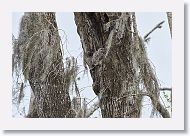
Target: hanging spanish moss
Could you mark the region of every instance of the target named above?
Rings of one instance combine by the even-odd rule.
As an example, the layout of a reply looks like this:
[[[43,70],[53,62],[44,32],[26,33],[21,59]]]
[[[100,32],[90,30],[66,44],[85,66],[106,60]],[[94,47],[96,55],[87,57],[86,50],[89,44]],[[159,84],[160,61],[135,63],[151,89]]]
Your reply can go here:
[[[148,96],[151,98],[154,109],[160,113],[164,117],[170,117],[170,116],[166,109],[160,104],[159,99],[159,84],[154,71],[149,62],[145,48],[144,40],[138,34],[136,22],[135,18],[135,14],[131,12],[121,13],[113,13],[109,12],[103,13],[92,13],[94,12],[86,13],[81,13],[75,12],[75,20],[77,27],[78,33],[80,36],[84,52],[84,60],[89,67],[92,76],[93,82],[93,90],[98,96],[100,100],[100,106],[102,114],[102,117],[107,118],[119,117],[136,118],[140,117],[140,112],[142,107],[141,104],[143,96]]]
[[[26,117],[31,118],[66,118],[70,117],[75,118],[81,118],[88,117],[93,114],[94,111],[100,107],[102,118],[139,118],[141,115],[143,98],[147,96],[151,99],[153,110],[152,114],[158,113],[165,118],[169,118],[170,115],[166,108],[160,103],[160,86],[155,71],[148,58],[146,48],[147,37],[143,39],[138,33],[135,14],[134,12],[78,12],[74,13],[77,30],[81,40],[83,51],[83,61],[86,71],[89,70],[93,81],[92,87],[94,92],[98,98],[98,101],[89,110],[86,102],[86,98],[82,98],[77,81],[77,74],[80,73],[77,64],[77,59],[71,56],[64,59],[64,52],[61,46],[62,43],[59,34],[54,12],[31,12],[23,15],[20,25],[19,35],[18,39],[12,38],[13,42],[12,71],[16,73],[17,81],[16,91],[13,93],[17,98],[18,104],[21,103],[24,96],[24,89],[27,82],[31,88],[31,96],[30,100],[29,111]],[[25,82],[17,80],[20,77],[24,77]],[[70,98],[70,93],[75,94],[74,98]]]
[[[32,89],[32,94],[33,94],[31,99],[29,113],[27,117],[38,117],[42,118],[57,117],[61,117],[63,118],[68,116],[68,113],[71,108],[71,103],[69,95],[69,88],[75,77],[71,75],[73,75],[77,70],[74,57],[73,59],[68,58],[65,63],[66,65],[64,69],[63,55],[61,51],[60,44],[60,39],[55,18],[55,13],[25,13],[22,19],[20,26],[20,31],[18,41],[18,51],[16,50],[20,57],[18,57],[18,63],[21,63],[22,67],[22,72],[26,80],[28,80]]]

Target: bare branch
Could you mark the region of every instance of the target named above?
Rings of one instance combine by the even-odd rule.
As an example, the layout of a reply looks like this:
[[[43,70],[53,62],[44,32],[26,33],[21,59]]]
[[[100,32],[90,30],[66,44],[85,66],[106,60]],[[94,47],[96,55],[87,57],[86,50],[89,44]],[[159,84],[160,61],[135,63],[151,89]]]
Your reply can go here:
[[[99,101],[95,102],[88,110],[87,108],[86,114],[86,118],[90,117],[99,107]]]
[[[165,90],[172,91],[172,88],[169,88],[166,87],[158,89],[161,91],[167,91]]]
[[[156,106],[156,108],[160,114],[161,114],[163,118],[170,118],[170,115],[167,109],[159,102],[158,102]]]
[[[145,41],[149,39],[151,38],[148,38],[149,35],[158,28],[161,29],[162,28],[162,24],[166,21],[163,21],[161,22],[155,26],[152,30],[145,35],[144,38]]]
[[[18,99],[18,103],[19,105],[24,96],[24,94],[23,87],[24,89],[23,85],[24,85],[22,82],[20,89]]]
[[[76,80],[74,80],[75,89],[76,93],[76,95],[78,98],[82,98],[80,96],[80,92],[78,87],[77,84]]]

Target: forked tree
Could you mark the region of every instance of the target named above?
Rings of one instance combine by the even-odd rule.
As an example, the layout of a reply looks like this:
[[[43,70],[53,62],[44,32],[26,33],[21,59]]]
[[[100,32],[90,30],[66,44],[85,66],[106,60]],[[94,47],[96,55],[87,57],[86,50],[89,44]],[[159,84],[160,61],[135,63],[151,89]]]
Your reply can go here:
[[[143,96],[149,96],[152,101],[153,108],[157,111],[164,117],[170,117],[169,113],[162,105],[159,100],[159,85],[155,73],[152,68],[148,60],[144,42],[147,39],[142,39],[138,34],[135,16],[135,13],[128,12],[124,13],[112,13],[108,12],[104,13],[94,13],[92,12],[88,13],[75,13],[75,22],[77,26],[78,33],[80,36],[83,49],[84,53],[84,61],[87,66],[88,64],[93,81],[93,89],[95,93],[99,96],[99,105],[101,109],[102,117],[107,118],[121,117],[134,118],[139,118],[142,105],[141,105]]]
[[[74,13],[77,30],[81,40],[84,56],[84,66],[89,68],[91,76],[93,80],[93,91],[98,96],[99,100],[95,108],[88,112],[92,112],[100,106],[102,117],[105,118],[139,118],[141,113],[142,105],[142,100],[144,96],[150,97],[154,110],[159,112],[164,118],[170,117],[170,115],[166,108],[162,105],[159,99],[160,93],[158,81],[154,71],[149,62],[145,48],[145,43],[146,39],[140,37],[138,34],[135,16],[135,13],[131,12],[120,13],[108,12],[80,12]],[[67,59],[65,67],[63,60],[63,51],[60,46],[60,38],[55,17],[55,13],[25,13],[21,22],[18,42],[16,43],[18,55],[20,53],[19,62],[22,66],[22,72],[26,80],[28,80],[32,90],[29,114],[26,117],[49,118],[80,117],[87,117],[91,114],[84,110],[82,112],[76,111],[72,104],[69,94],[69,86],[75,82],[76,66],[75,59]],[[81,107],[77,110],[80,110],[86,106]]]

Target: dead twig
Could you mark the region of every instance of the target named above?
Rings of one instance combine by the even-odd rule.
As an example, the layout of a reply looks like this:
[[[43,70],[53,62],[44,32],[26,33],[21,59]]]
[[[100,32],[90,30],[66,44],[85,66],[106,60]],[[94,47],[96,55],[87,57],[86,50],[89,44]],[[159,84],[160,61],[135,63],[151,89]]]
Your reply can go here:
[[[172,88],[163,87],[165,88],[161,88],[158,90],[163,91],[172,91]]]
[[[162,28],[162,24],[166,21],[163,21],[158,24],[149,32],[144,36],[144,41],[146,41],[150,40],[150,37],[148,37],[150,34],[158,28],[161,29]]]

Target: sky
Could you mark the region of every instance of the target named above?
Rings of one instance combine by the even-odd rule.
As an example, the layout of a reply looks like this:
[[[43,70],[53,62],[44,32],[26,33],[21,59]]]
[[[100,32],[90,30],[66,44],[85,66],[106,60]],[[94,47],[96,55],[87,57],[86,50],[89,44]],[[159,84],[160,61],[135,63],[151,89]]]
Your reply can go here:
[[[148,56],[159,80],[161,87],[172,87],[172,51],[171,38],[168,24],[167,22],[166,13],[160,12],[149,12],[151,13],[143,12],[140,13],[136,13],[136,17],[139,34],[143,37],[146,34],[154,27],[159,23],[164,20],[165,22],[163,25],[162,29],[158,29],[155,31],[150,35],[151,39],[146,46]],[[77,33],[77,29],[74,21],[74,17],[73,13],[69,12],[65,12],[63,13],[60,12],[56,13],[56,18],[59,30],[59,33],[62,38],[62,42],[63,41],[67,40],[66,44],[64,44],[64,57],[69,57],[71,53],[73,57],[77,57],[79,65],[81,65],[79,71],[83,71],[77,76],[82,77],[81,80],[77,80],[79,88],[84,88],[84,89],[81,93],[82,98],[83,97],[87,97],[89,102],[90,101],[97,96],[93,93],[91,86],[92,82],[92,80],[90,74],[84,74],[83,70],[84,70],[82,58],[82,47],[80,41],[79,35]],[[21,16],[22,18],[23,13],[20,13],[16,12],[18,13],[13,13],[12,20],[12,32],[13,34],[17,39],[18,35],[19,27]],[[149,106],[144,106],[143,113],[143,117],[149,117],[149,113],[144,113],[148,110],[147,109],[152,108]],[[92,117],[96,117],[100,114],[98,110]],[[149,100],[147,99],[147,104]],[[93,102],[89,104],[93,104]],[[95,102],[97,99],[96,97]]]
[[[166,87],[171,87],[172,83],[172,46],[170,33],[166,14],[161,12],[161,13],[156,12],[158,13],[151,12],[153,13],[138,13],[136,14],[137,18],[138,29],[141,36],[143,36],[149,32],[154,26],[162,21],[166,21],[165,22],[163,25],[162,29],[158,29],[150,35],[151,39],[147,46],[147,50],[150,60],[153,64],[155,67],[156,72],[157,76],[160,81],[161,86]]]

